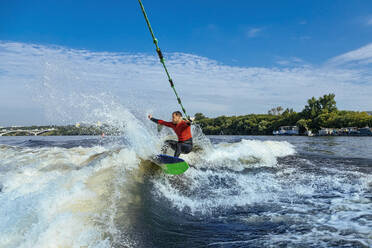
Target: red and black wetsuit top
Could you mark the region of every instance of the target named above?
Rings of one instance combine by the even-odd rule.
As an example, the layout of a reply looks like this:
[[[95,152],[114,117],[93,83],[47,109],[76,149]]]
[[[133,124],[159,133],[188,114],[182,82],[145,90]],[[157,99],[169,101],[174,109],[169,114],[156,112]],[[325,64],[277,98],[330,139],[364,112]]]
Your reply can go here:
[[[181,142],[188,141],[188,140],[192,141],[191,127],[191,123],[190,122],[182,121],[177,124],[173,124],[172,122],[167,122],[162,120],[154,119],[156,118],[151,118],[152,121],[158,124],[166,126],[171,128],[174,130],[178,137],[178,141]]]

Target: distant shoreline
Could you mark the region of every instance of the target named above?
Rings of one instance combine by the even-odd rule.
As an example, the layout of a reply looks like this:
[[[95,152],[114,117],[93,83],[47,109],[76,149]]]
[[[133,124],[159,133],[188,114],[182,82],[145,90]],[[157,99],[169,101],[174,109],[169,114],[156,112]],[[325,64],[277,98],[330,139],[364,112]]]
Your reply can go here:
[[[102,130],[95,128],[76,128],[68,129],[72,126],[64,126],[60,127],[61,129],[57,126],[53,126],[54,130],[43,132],[42,131],[44,130],[40,127],[33,129],[30,127],[22,127],[22,130],[28,130],[29,132],[20,131],[20,132],[11,129],[15,129],[14,127],[10,128],[0,128],[0,137],[21,137],[52,136],[94,136],[101,137],[99,136],[110,137],[115,137],[121,136],[120,133],[105,132]],[[263,134],[257,133],[259,134],[204,134],[210,136],[262,136],[285,137],[289,136],[294,137],[372,137],[372,135],[363,135],[359,134],[347,135],[331,135],[333,134],[325,135],[318,135],[310,136],[302,134],[296,135],[281,135],[267,134]],[[8,130],[12,132],[6,134],[2,134],[2,130]],[[42,132],[43,133],[35,135],[34,132]]]
[[[205,134],[212,134],[217,135],[222,134],[227,135],[231,134],[246,135],[292,135],[307,135],[311,136],[315,135],[324,136],[367,136],[372,135],[372,111],[354,111],[338,110],[336,103],[334,94],[330,94],[317,98],[313,97],[309,99],[301,112],[297,112],[289,108],[285,109],[280,106],[270,109],[267,114],[251,114],[235,116],[222,116],[210,118],[201,113],[196,113],[195,118]]]
[[[296,112],[292,109],[284,109],[280,106],[270,109],[267,114],[252,114],[236,116],[219,116],[214,118],[210,118],[200,113],[194,114],[195,122],[202,130],[205,135],[248,135],[283,136],[287,135],[310,136],[341,136],[345,137],[372,136],[372,111],[361,111],[363,112],[339,110],[336,108],[335,94],[329,94],[317,99],[313,97],[307,101],[308,103],[301,112]],[[21,127],[17,126],[9,127],[0,127],[0,136],[69,136],[100,135],[117,136],[121,135],[124,131],[107,124],[103,124],[99,121],[95,124],[82,124],[78,123],[74,125],[60,126],[53,125]]]

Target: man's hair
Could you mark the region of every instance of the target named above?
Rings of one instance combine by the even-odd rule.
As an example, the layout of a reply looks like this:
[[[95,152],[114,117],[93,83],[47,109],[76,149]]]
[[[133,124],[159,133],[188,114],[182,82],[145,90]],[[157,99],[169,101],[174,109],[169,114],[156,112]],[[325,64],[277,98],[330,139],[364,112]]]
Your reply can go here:
[[[175,111],[171,114],[174,115],[182,117],[182,113],[179,111]]]

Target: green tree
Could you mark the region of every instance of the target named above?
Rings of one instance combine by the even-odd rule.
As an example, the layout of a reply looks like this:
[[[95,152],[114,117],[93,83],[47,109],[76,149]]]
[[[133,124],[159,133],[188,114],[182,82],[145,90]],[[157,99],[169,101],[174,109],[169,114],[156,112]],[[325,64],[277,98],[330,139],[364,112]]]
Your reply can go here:
[[[207,118],[201,113],[196,113],[194,116],[196,121],[197,120],[198,121],[199,120]]]
[[[329,113],[337,111],[336,103],[334,94],[327,94],[329,95],[325,95],[316,100],[315,96],[308,100],[308,104],[307,104],[302,112],[304,117],[307,119],[312,119],[323,113]]]
[[[268,115],[281,115],[281,113],[283,110],[284,109],[280,106],[273,108],[268,111]]]
[[[327,124],[327,115],[325,115],[329,113],[333,113],[337,112],[336,102],[335,99],[335,95],[333,94],[327,94],[329,95],[324,95],[318,99],[314,97],[308,100],[308,104],[304,107],[303,111],[301,112],[302,118],[306,119],[310,119],[311,121],[308,125],[310,129],[315,130],[319,130],[322,126],[323,128],[326,122]]]
[[[308,131],[309,129],[308,125],[311,120],[301,119],[297,121],[296,124],[300,129],[300,132]]]
[[[281,113],[283,110],[284,109],[280,106],[278,106],[277,108],[276,106],[276,111],[278,115],[281,115]]]

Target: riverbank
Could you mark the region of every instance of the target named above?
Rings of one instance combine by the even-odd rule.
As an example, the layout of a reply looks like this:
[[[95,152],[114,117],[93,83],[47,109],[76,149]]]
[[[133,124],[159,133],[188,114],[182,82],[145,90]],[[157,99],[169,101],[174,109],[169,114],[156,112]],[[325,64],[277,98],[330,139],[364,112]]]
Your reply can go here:
[[[252,114],[236,116],[221,116],[210,118],[205,116],[201,113],[195,114],[195,119],[202,129],[204,134],[211,135],[232,135],[270,135],[282,128],[287,127],[298,134],[312,133],[315,134],[328,134],[328,132],[321,132],[322,129],[342,130],[347,129],[359,129],[367,127],[372,127],[372,116],[370,112],[366,111],[354,111],[338,110],[337,108],[334,94],[330,94],[317,98],[308,99],[308,103],[300,113],[288,108],[284,110],[281,106],[269,110],[267,114]]]
[[[106,126],[96,127],[98,126],[90,126],[78,127],[73,125],[61,126],[57,126],[54,125],[50,126],[40,126],[6,127],[0,128],[0,136],[103,136],[119,136],[122,134],[114,128]],[[230,135],[237,136],[241,135],[254,136],[323,136],[368,136],[372,137],[372,128],[348,128],[341,129],[323,128],[313,135],[299,134],[292,135],[284,134],[270,134],[259,132],[250,132],[247,134],[236,133],[232,133],[228,131],[226,133],[222,130],[216,133],[209,130],[201,125],[203,130],[203,133],[207,135]],[[196,123],[200,125],[200,121]]]
[[[269,110],[267,114],[252,114],[237,116],[220,116],[212,118],[207,117],[201,113],[195,113],[195,124],[200,126],[204,134],[209,135],[259,135],[286,134],[292,134],[305,135],[310,133],[321,136],[325,135],[342,136],[367,136],[372,135],[372,130],[368,127],[372,127],[372,116],[370,111],[352,111],[338,110],[336,106],[335,94],[328,94],[317,99],[313,97],[307,101],[308,103],[301,112],[296,112],[292,109],[284,109],[280,106]],[[93,125],[87,124],[82,125],[78,123],[74,125],[61,126],[49,125],[51,126],[10,127],[0,128],[0,136],[33,136],[37,135],[48,136],[94,135],[119,135],[123,132],[115,127],[99,122]],[[279,130],[282,129],[283,133]]]
[[[93,135],[91,136],[106,134],[113,135],[118,133],[116,129],[111,127],[110,128],[106,125],[98,126],[93,125],[85,126],[73,125],[61,126],[52,125],[48,126],[18,126],[6,127],[0,128],[0,136],[70,136]]]

